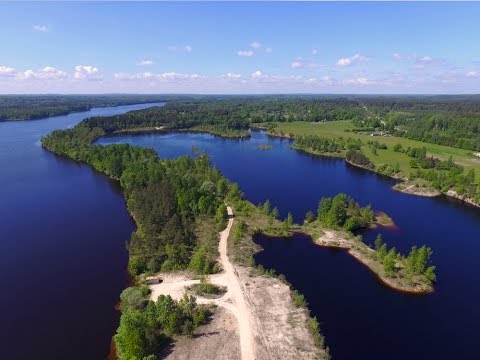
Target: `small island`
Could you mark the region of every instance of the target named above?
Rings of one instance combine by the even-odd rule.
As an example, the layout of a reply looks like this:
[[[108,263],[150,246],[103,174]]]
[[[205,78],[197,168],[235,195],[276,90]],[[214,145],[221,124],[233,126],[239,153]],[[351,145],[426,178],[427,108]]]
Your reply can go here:
[[[264,145],[259,145],[255,148],[258,150],[265,151],[272,149],[272,146],[268,144],[262,144]]]

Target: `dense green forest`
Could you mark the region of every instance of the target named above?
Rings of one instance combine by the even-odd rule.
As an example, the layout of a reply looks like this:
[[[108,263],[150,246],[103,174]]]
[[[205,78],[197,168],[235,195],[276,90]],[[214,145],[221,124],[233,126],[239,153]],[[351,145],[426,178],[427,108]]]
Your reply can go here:
[[[164,101],[172,98],[172,96],[124,94],[115,95],[110,95],[0,95],[0,121],[11,120],[33,120],[53,116],[63,115],[74,112],[86,111],[95,107],[103,107],[158,102]]]

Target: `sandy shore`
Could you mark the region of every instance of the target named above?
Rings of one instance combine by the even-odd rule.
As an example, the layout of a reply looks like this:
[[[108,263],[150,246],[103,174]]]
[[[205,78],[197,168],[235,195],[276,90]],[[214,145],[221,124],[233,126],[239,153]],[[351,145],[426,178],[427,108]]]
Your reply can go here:
[[[408,194],[419,196],[428,197],[434,197],[442,195],[439,191],[431,188],[425,187],[420,187],[407,181],[405,181],[395,185],[393,188],[394,190]]]

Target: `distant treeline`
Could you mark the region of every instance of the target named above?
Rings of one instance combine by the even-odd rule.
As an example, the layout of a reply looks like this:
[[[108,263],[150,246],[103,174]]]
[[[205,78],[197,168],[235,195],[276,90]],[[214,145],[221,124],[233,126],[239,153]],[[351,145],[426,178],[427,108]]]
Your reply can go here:
[[[289,95],[245,96],[159,95],[7,95],[0,97],[0,120],[21,120],[36,119],[78,111],[84,111],[93,107],[167,101],[167,106],[160,108],[152,108],[136,112],[102,119],[97,121],[110,123],[110,127],[100,125],[108,131],[138,127],[163,126],[169,128],[183,129],[198,126],[208,127],[218,133],[230,132],[231,137],[237,131],[245,130],[253,123],[265,123],[299,121],[318,122],[325,121],[352,120],[358,131],[364,130],[369,131],[380,128],[389,131],[394,135],[427,142],[480,151],[480,95],[438,96],[381,96],[335,95]]]
[[[0,121],[11,120],[33,120],[47,117],[63,115],[74,112],[86,111],[95,107],[103,107],[158,102],[164,101],[172,97],[154,95],[113,95],[0,95]]]
[[[154,107],[147,109],[109,117],[96,117],[88,120],[88,126],[104,128],[107,134],[122,129],[157,127],[163,126],[167,129],[186,129],[197,127],[220,134],[231,135],[234,130],[240,135],[248,129],[251,123],[292,121],[326,121],[361,118],[364,111],[354,102],[342,98],[334,99],[324,98],[320,99],[307,97],[276,97],[272,96],[258,97],[241,97],[228,96],[224,97],[204,97],[196,99],[188,98],[168,102],[164,107]]]
[[[171,98],[163,108],[153,108],[107,118],[99,118],[97,125],[93,120],[91,125],[104,127],[108,133],[123,128],[163,126],[167,128],[185,129],[200,126],[213,130],[220,134],[229,132],[233,135],[238,132],[247,130],[251,124],[299,121],[316,122],[342,120],[352,120],[358,131],[373,131],[378,128],[387,131],[394,135],[427,142],[473,150],[480,150],[480,96],[325,96],[315,95],[271,96],[196,96]]]

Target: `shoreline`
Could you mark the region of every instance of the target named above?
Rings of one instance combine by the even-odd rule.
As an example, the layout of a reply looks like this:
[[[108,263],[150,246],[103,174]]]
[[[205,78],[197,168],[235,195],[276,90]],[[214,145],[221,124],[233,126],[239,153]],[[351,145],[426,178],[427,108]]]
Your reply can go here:
[[[412,285],[406,283],[395,278],[388,277],[376,268],[377,261],[371,258],[370,256],[375,254],[375,251],[362,242],[358,242],[353,239],[348,239],[337,232],[332,230],[326,230],[323,235],[316,239],[312,237],[312,241],[315,245],[327,248],[332,248],[345,250],[347,253],[369,269],[383,285],[385,285],[389,288],[399,292],[418,295],[423,295],[432,294],[434,291],[434,286],[420,283],[416,283]]]
[[[312,155],[330,158],[342,159],[347,163],[353,166],[399,181],[396,185],[392,186],[393,190],[406,194],[415,196],[428,197],[432,198],[444,195],[444,196],[459,200],[470,205],[480,208],[480,203],[476,203],[474,200],[458,194],[455,190],[451,189],[444,193],[430,187],[414,187],[412,183],[409,180],[400,178],[396,176],[389,175],[379,172],[375,168],[371,168],[350,162],[341,154],[320,153],[307,149],[296,147],[292,145],[290,148],[297,151]],[[295,138],[287,134],[282,135],[273,133],[266,131],[267,136],[274,138],[279,138],[293,140]]]
[[[357,239],[351,235],[341,230],[325,229],[321,229],[316,227],[310,228],[298,224],[286,233],[278,234],[260,229],[253,234],[259,234],[265,237],[273,239],[284,238],[288,238],[296,234],[300,234],[309,238],[314,245],[322,247],[346,251],[346,253],[368,269],[377,279],[383,285],[391,290],[403,293],[415,295],[427,295],[435,292],[434,285],[421,282],[422,276],[417,275],[413,276],[414,284],[408,284],[406,278],[399,276],[399,272],[395,277],[389,277],[384,273],[383,266],[380,262],[371,257],[375,255],[376,251],[363,242]],[[405,265],[397,260],[396,267],[402,269]],[[263,252],[263,248],[259,247],[254,253]],[[252,242],[258,246],[252,235]],[[384,226],[378,223],[374,226]],[[393,222],[391,227],[396,228]],[[314,235],[319,233],[322,235]]]
[[[237,139],[239,140],[248,139],[252,136],[248,133],[241,135],[233,135],[226,134],[212,130],[206,129],[194,128],[196,127],[188,128],[166,128],[165,126],[156,127],[134,128],[129,129],[117,130],[109,134],[102,136],[106,138],[127,135],[139,135],[154,134],[181,133],[203,133],[226,139]]]
[[[307,149],[300,148],[292,145],[291,149],[311,155],[334,159],[342,159],[347,163],[353,166],[399,181],[398,183],[391,187],[394,190],[409,195],[434,198],[443,195],[463,202],[475,207],[480,208],[480,203],[476,203],[473,199],[466,198],[465,196],[459,195],[452,189],[444,193],[430,187],[417,187],[406,179],[400,178],[394,175],[389,175],[378,172],[375,168],[371,168],[353,163],[347,160],[343,154],[325,153],[320,153]],[[192,128],[186,129],[166,129],[163,127],[157,127],[153,128],[148,128],[119,130],[101,137],[108,137],[121,136],[126,134],[134,135],[138,134],[141,135],[151,133],[166,133],[170,132],[199,133],[205,133],[227,139],[249,139],[252,135],[244,136],[228,135],[214,132],[207,129],[196,129]],[[255,131],[265,131],[268,137],[291,140],[295,138],[287,134],[277,134],[267,131],[266,127],[251,125],[250,128]]]

